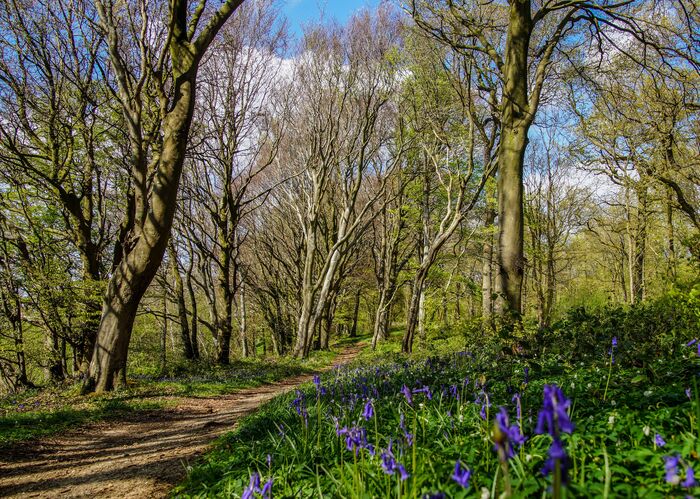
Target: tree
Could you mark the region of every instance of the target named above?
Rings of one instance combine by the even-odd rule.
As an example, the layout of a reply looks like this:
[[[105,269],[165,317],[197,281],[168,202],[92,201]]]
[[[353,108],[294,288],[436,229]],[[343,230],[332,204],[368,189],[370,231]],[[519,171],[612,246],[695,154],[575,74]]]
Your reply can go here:
[[[130,337],[138,305],[159,267],[167,246],[175,210],[179,184],[196,100],[195,95],[199,65],[218,32],[231,15],[241,4],[243,0],[226,0],[214,11],[209,10],[205,0],[201,0],[191,8],[187,0],[172,0],[165,12],[144,1],[118,3],[110,0],[95,0],[99,18],[95,21],[106,40],[112,89],[122,111],[129,140],[129,190],[114,260],[114,268],[105,293],[95,349],[83,391],[106,392],[126,382],[126,364]]]
[[[280,148],[284,153],[277,159],[294,173],[294,177],[281,185],[301,229],[304,242],[300,289],[301,305],[298,317],[295,356],[307,357],[311,348],[313,336],[333,296],[342,265],[377,212],[377,204],[388,177],[399,163],[404,145],[397,123],[393,98],[397,83],[397,58],[398,24],[389,9],[378,9],[374,20],[367,11],[356,15],[344,29],[315,27],[305,34],[303,49],[288,93],[291,97],[289,129],[296,133],[287,135]],[[322,241],[324,231],[331,239]],[[321,253],[325,242],[328,250]]]
[[[212,281],[207,283],[214,291],[211,305],[218,364],[229,364],[236,296],[242,281],[240,262],[240,249],[247,235],[241,221],[266,199],[268,190],[260,187],[258,179],[274,160],[281,132],[274,127],[285,125],[278,119],[274,120],[276,98],[274,84],[278,80],[281,63],[277,55],[287,42],[284,26],[276,23],[277,13],[271,1],[262,0],[240,7],[235,18],[222,30],[220,42],[214,44],[202,65],[199,92],[201,102],[196,112],[197,124],[193,129],[194,142],[189,152],[187,194],[201,206],[210,228],[198,243],[212,267]],[[246,342],[241,339],[242,356],[247,356]]]
[[[437,2],[412,0],[407,7],[418,26],[454,50],[463,54],[485,56],[489,63],[481,69],[495,74],[498,82],[500,134],[498,146],[499,250],[501,290],[506,300],[505,312],[517,318],[521,312],[521,297],[524,272],[523,167],[529,132],[541,103],[548,77],[554,72],[552,63],[557,60],[568,62],[567,52],[583,45],[590,51],[616,50],[640,64],[645,64],[643,51],[627,50],[626,41],[631,39],[639,45],[649,46],[668,61],[681,57],[696,63],[697,45],[668,27],[694,21],[682,15],[683,9],[663,9],[659,3],[572,0],[565,2],[549,0],[535,6],[530,0],[510,0],[507,5],[477,0],[444,0]]]
[[[4,116],[0,123],[0,162],[3,166],[2,179],[9,185],[14,183],[37,203],[47,202],[59,211],[69,245],[77,251],[80,263],[77,279],[65,272],[64,279],[72,283],[80,298],[81,317],[69,339],[76,355],[80,370],[86,372],[93,352],[99,319],[101,281],[104,277],[106,252],[113,232],[107,213],[106,190],[116,176],[113,168],[108,165],[120,139],[109,129],[113,126],[106,87],[99,77],[100,51],[104,49],[102,34],[93,30],[90,23],[95,11],[90,2],[59,0],[55,2],[38,1],[29,3],[3,1],[0,16],[0,107]]]
[[[415,270],[408,307],[406,328],[401,349],[409,354],[412,350],[416,328],[424,323],[425,303],[425,288],[429,273],[442,248],[455,232],[479,199],[483,188],[494,167],[488,152],[483,156],[489,159],[483,165],[476,161],[477,148],[487,150],[488,144],[477,143],[477,123],[483,119],[473,97],[472,88],[474,72],[470,60],[455,58],[445,65],[444,54],[428,40],[420,40],[417,51],[418,63],[413,66],[413,78],[405,82],[410,96],[409,125],[416,136],[415,145],[408,157],[410,168],[416,169],[416,210],[419,214],[418,262]]]

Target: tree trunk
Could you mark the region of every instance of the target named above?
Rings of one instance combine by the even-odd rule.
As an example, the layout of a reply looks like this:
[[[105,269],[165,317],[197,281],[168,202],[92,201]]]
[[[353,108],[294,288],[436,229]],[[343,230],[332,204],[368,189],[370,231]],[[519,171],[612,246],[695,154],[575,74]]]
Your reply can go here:
[[[505,49],[504,85],[501,115],[502,119],[501,136],[498,153],[498,188],[500,233],[499,238],[499,251],[500,263],[499,276],[505,300],[504,314],[518,321],[521,314],[521,298],[524,269],[523,238],[523,163],[528,140],[527,136],[533,110],[529,110],[528,93],[528,57],[530,36],[532,29],[531,8],[529,0],[512,0],[510,4],[508,31]]]
[[[185,0],[172,0],[167,25],[172,29],[167,42],[173,80],[170,93],[172,97],[161,125],[162,139],[158,149],[150,190],[144,179],[151,174],[144,148],[140,95],[128,84],[127,70],[120,49],[120,37],[112,6],[100,1],[95,2],[102,27],[106,31],[108,56],[116,73],[122,109],[128,128],[134,170],[132,175],[137,184],[136,190],[130,198],[123,234],[115,250],[115,268],[104,296],[101,319],[89,372],[83,386],[83,392],[93,391],[102,392],[114,389],[118,383],[125,383],[128,349],[134,321],[141,298],[157,272],[166,249],[175,212],[180,179],[186,152],[190,127],[194,111],[196,80],[199,62],[219,30],[243,0],[225,0],[211,17],[208,24],[200,30],[188,29],[188,9]],[[154,78],[160,77],[149,67]]]
[[[198,315],[196,295],[194,289],[192,276],[193,268],[193,263],[191,263],[187,275],[187,286],[192,310],[191,314],[190,341],[192,352],[192,357],[195,361],[200,358],[198,339]],[[192,258],[192,254],[190,254],[190,258]]]
[[[483,262],[482,267],[482,316],[486,325],[491,325],[492,317],[494,310],[493,297],[494,293],[493,278],[493,239],[492,228],[495,221],[496,213],[492,207],[488,205],[485,216],[484,225],[486,232],[486,238],[483,246],[482,253]]]
[[[160,368],[161,374],[165,374],[167,365],[167,345],[168,323],[168,308],[167,293],[165,289],[163,291],[162,304],[163,308],[161,338],[161,364]]]
[[[128,240],[133,246],[123,248],[124,253],[108,284],[103,303],[101,319],[90,369],[83,390],[100,392],[109,391],[126,382],[126,367],[129,343],[137,309],[144,292],[150,284],[161,263],[167,244],[176,206],[177,193],[185,152],[194,103],[194,90],[195,76],[193,72],[185,80],[178,80],[175,86],[176,103],[164,122],[164,137],[161,155],[151,197],[151,208],[141,227],[134,227]]]
[[[349,333],[350,338],[355,338],[357,335],[358,318],[359,314],[360,302],[361,291],[362,290],[358,289],[355,295],[353,315],[352,321],[352,325],[350,331],[350,335]]]
[[[523,187],[522,178],[523,160],[527,142],[526,138],[527,130],[522,129],[511,132],[504,131],[501,139],[502,143],[499,159],[499,199],[500,211],[499,215],[500,225],[499,250],[500,260],[500,276],[502,290],[505,300],[504,313],[519,317],[521,313],[522,286],[524,273],[523,236]]]
[[[242,351],[242,357],[247,358],[250,354],[247,342],[247,314],[245,296],[245,288],[241,284],[239,292],[239,308],[240,306],[239,315],[240,316],[239,323],[240,340]],[[254,341],[253,343],[253,353],[255,348]]]
[[[402,352],[407,353],[412,353],[413,343],[416,329],[418,325],[421,291],[424,287],[427,274],[428,273],[421,270],[417,274],[413,282],[407,316],[406,331],[403,338],[402,347]]]
[[[172,241],[168,248],[169,253],[171,274],[175,284],[174,288],[174,292],[177,305],[178,315],[178,319],[180,327],[180,332],[183,348],[184,357],[188,360],[192,360],[194,357],[189,328],[183,282],[178,265],[177,254]]]
[[[637,188],[637,213],[634,240],[633,271],[634,289],[633,298],[634,303],[641,302],[645,297],[645,262],[647,231],[648,194],[646,185],[642,185]]]
[[[392,304],[391,302],[387,302],[385,297],[381,295],[379,305],[377,308],[374,325],[374,330],[372,342],[372,350],[376,349],[377,341],[385,341],[389,335],[390,321]]]
[[[673,283],[676,278],[676,262],[675,239],[673,213],[673,193],[669,187],[667,190],[668,193],[666,203],[666,218],[667,240],[668,275]]]

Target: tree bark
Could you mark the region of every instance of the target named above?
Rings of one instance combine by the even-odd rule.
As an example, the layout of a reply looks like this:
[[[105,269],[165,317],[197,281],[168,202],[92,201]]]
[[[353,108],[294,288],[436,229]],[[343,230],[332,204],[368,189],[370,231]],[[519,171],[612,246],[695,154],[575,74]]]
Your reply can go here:
[[[350,335],[349,333],[350,338],[355,338],[357,335],[358,318],[359,314],[360,302],[361,291],[362,290],[358,289],[355,295],[353,315],[352,321],[352,325],[350,331]]]
[[[500,263],[499,276],[505,300],[504,314],[518,320],[521,313],[522,284],[524,272],[523,217],[523,162],[528,140],[527,136],[532,117],[528,99],[528,56],[530,36],[532,31],[531,9],[529,0],[515,0],[510,3],[508,31],[505,52],[504,79],[504,94],[501,113],[502,122],[501,137],[498,153],[498,188],[500,233],[499,238],[499,251]]]
[[[492,316],[494,312],[494,306],[493,299],[494,291],[493,280],[494,282],[493,267],[494,254],[493,247],[493,237],[492,228],[495,221],[496,211],[489,205],[486,210],[484,224],[486,231],[486,238],[482,250],[482,256],[483,260],[482,267],[482,315],[485,325],[490,325],[492,321]]]
[[[172,241],[168,248],[169,253],[171,274],[175,284],[174,288],[174,292],[178,313],[178,319],[180,327],[180,334],[183,347],[183,351],[184,357],[188,360],[192,360],[194,357],[191,341],[188,321],[183,282],[179,269],[176,250]]]

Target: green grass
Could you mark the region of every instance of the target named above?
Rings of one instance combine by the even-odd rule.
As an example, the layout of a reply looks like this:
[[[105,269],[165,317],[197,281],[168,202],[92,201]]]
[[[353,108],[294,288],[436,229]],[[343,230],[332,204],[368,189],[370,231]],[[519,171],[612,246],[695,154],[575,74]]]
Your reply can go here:
[[[140,375],[129,379],[127,388],[103,395],[81,396],[79,382],[63,386],[29,390],[0,398],[0,447],[12,445],[22,441],[51,435],[78,426],[97,421],[122,418],[131,413],[158,410],[174,404],[177,397],[214,397],[299,375],[313,373],[332,364],[340,347],[334,345],[334,351],[314,352],[308,359],[302,360],[284,358],[274,359],[249,359],[235,360],[228,366],[223,367],[202,363],[170,365],[168,372],[162,375]]]
[[[397,352],[396,335],[376,353],[364,352],[353,368],[323,376],[322,382],[328,393],[318,396],[313,385],[305,386],[303,399],[296,393],[277,398],[244,421],[235,432],[227,435],[191,472],[186,481],[173,492],[176,497],[241,497],[252,473],[259,473],[263,482],[273,479],[272,497],[420,497],[440,492],[449,497],[481,497],[485,488],[493,498],[503,494],[506,472],[515,497],[543,497],[551,495],[552,477],[541,474],[552,438],[534,433],[545,384],[558,384],[572,403],[569,413],[575,425],[574,433],[561,435],[570,463],[565,497],[640,497],[657,498],[697,494],[700,487],[666,483],[663,457],[679,454],[683,462],[678,468],[679,482],[686,478],[688,465],[698,469],[700,448],[700,399],[696,389],[689,400],[684,389],[693,388],[700,366],[700,361],[691,347],[670,358],[659,359],[642,366],[613,364],[609,391],[603,400],[608,377],[607,345],[601,345],[599,354],[570,362],[558,354],[532,358],[501,355],[498,348],[486,349],[471,358],[451,354],[427,362],[422,352],[411,362]],[[522,395],[523,418],[520,423],[527,440],[503,469],[494,451],[494,416],[500,405],[507,409],[513,424],[517,420],[513,395],[516,391]],[[381,455],[391,443],[395,457],[411,475],[404,481],[383,471]],[[362,428],[373,451],[361,444],[356,454],[346,447],[345,436],[336,434],[338,428]],[[463,488],[451,478],[457,459],[473,472],[469,488]],[[415,392],[410,405],[400,390],[405,385],[413,389],[428,385],[433,398]],[[368,422],[361,416],[366,400],[372,399],[375,414]],[[439,345],[443,352],[458,345],[459,338],[451,338]],[[654,443],[657,432],[667,442],[663,447]],[[458,386],[459,399],[449,392],[452,385]],[[529,367],[529,382],[524,384],[524,367]],[[492,406],[484,406],[484,389]],[[634,347],[620,343],[620,350]]]

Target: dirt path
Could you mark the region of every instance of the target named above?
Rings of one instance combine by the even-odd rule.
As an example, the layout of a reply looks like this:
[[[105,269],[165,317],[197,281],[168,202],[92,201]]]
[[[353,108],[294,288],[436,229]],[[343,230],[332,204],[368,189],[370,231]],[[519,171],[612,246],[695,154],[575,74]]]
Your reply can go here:
[[[121,421],[95,424],[56,437],[18,445],[0,455],[0,497],[41,497],[144,498],[164,497],[173,486],[183,479],[187,466],[192,464],[208,447],[216,437],[232,429],[236,422],[272,398],[312,379],[312,375],[305,375],[215,398],[178,398],[175,408],[146,414],[138,414]],[[336,359],[336,364],[348,362],[358,353],[360,346],[353,346],[340,353]]]

